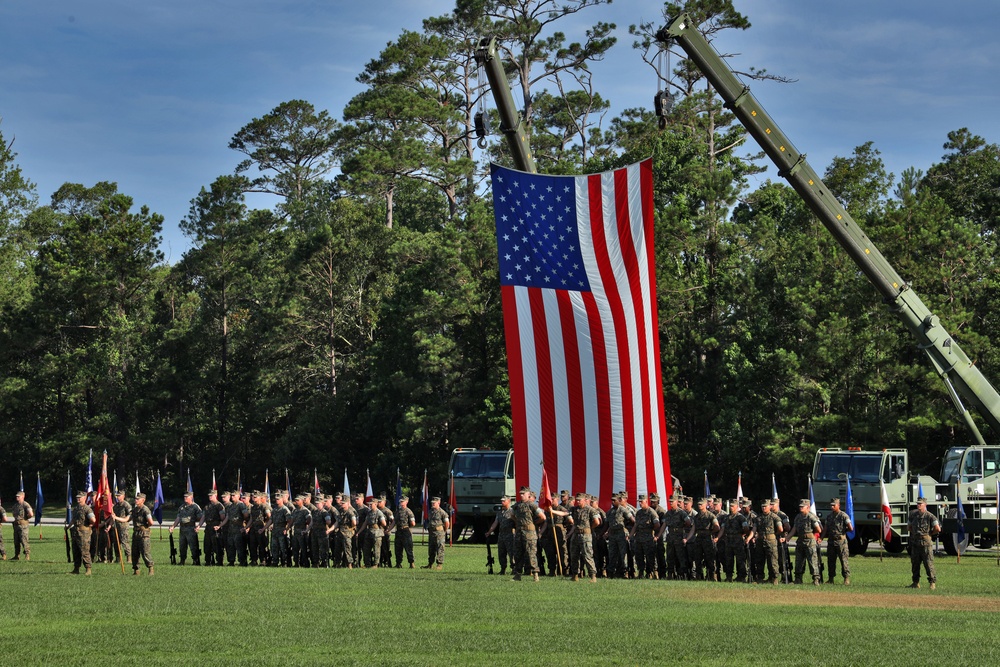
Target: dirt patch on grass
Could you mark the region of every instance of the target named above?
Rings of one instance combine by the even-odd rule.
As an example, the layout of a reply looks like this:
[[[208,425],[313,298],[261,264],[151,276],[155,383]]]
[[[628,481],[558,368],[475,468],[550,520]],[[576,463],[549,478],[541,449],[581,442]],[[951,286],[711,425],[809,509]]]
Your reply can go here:
[[[825,585],[819,589],[809,586],[739,586],[742,590],[734,589],[732,585],[715,587],[701,587],[674,591],[675,596],[684,600],[707,602],[735,602],[773,606],[798,605],[803,606],[843,607],[958,610],[974,609],[978,612],[1000,612],[1000,599],[995,598],[963,595],[951,595],[940,590],[930,591],[924,583],[922,589],[896,593],[890,592],[854,592],[841,588],[835,591],[827,590]]]

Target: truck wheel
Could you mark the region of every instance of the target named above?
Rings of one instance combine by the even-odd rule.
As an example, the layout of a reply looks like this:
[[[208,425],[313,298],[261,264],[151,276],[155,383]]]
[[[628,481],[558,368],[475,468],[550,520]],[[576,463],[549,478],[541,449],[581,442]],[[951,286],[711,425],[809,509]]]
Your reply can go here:
[[[893,534],[891,540],[884,543],[885,550],[890,553],[896,554],[904,552],[904,546],[900,537],[900,536]]]
[[[869,539],[866,537],[859,534],[856,534],[855,538],[848,541],[849,554],[852,556],[861,555],[865,554],[869,545]]]

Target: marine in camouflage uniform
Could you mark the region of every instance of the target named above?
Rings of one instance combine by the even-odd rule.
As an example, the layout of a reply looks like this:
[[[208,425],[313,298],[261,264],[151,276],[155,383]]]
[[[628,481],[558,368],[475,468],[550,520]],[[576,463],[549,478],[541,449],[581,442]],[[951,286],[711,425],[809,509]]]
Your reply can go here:
[[[275,505],[265,526],[265,534],[270,529],[270,551],[271,559],[269,565],[273,567],[291,567],[288,531],[290,523],[291,511],[285,503],[285,495],[280,491],[274,495]]]
[[[534,580],[538,580],[539,567],[537,560],[537,536],[535,520],[545,518],[544,514],[537,504],[530,499],[531,490],[523,486],[520,490],[520,499],[512,508],[515,523],[514,572],[513,576],[514,580],[520,580],[522,575],[529,572]]]
[[[198,504],[193,501],[193,492],[184,492],[184,502],[179,508],[174,522],[169,529],[170,534],[180,525],[180,566],[185,564],[189,547],[192,553],[193,565],[200,565],[200,551],[197,531],[204,517],[203,511]]]
[[[506,574],[508,559],[512,572],[514,568],[514,540],[515,524],[510,497],[505,495],[500,498],[500,507],[496,513],[495,520],[485,534],[487,539],[493,532],[497,533],[498,560],[500,565],[500,575]]]
[[[572,509],[569,519],[573,527],[571,531],[570,546],[570,569],[573,581],[577,581],[580,575],[584,574],[584,567],[591,582],[596,582],[597,571],[593,556],[592,530],[599,525],[601,521],[599,511],[591,506],[586,494],[578,492],[575,505]]]
[[[338,519],[338,538],[340,541],[340,547],[343,551],[344,562],[349,570],[354,568],[354,539],[358,521],[357,513],[351,505],[350,497],[345,495],[341,499],[340,511]],[[410,556],[412,557],[412,547]]]
[[[734,499],[729,501],[729,513],[719,517],[720,529],[720,539],[724,546],[723,568],[727,582],[733,581],[734,562],[736,573],[736,582],[747,582],[747,571],[748,563],[746,538],[751,529],[749,522],[744,514],[738,511],[738,501]]]
[[[539,544],[544,553],[545,560],[548,564],[548,576],[554,576],[561,574],[566,577],[569,572],[569,557],[566,545],[566,521],[571,509],[561,505],[559,496],[551,494],[551,512],[546,512],[546,524],[539,535]]]
[[[428,526],[428,564],[422,568],[429,569],[435,565],[440,570],[443,565],[446,534],[451,525],[448,516],[440,507],[440,497],[432,497],[430,503],[430,507],[427,518]]]
[[[755,547],[757,555],[755,562],[754,581],[759,582],[764,581],[766,563],[769,575],[767,582],[776,585],[780,571],[779,564],[779,546],[778,539],[783,531],[782,523],[777,514],[771,511],[771,503],[769,499],[761,502],[761,513],[756,516],[754,523],[754,530],[756,534]]]
[[[712,572],[713,564],[716,559],[716,549],[717,535],[720,529],[718,519],[706,509],[707,501],[703,498],[698,501],[697,505],[698,511],[691,520],[691,525],[686,538],[688,543],[693,545],[695,578],[699,580],[709,579],[714,581],[719,578]]]
[[[333,525],[331,514],[324,505],[322,497],[316,497],[314,508],[311,513],[309,532],[310,538],[310,550],[311,564],[313,568],[324,568],[329,566],[329,546],[328,535]]]
[[[926,498],[920,497],[917,500],[917,508],[911,512],[908,518],[909,538],[909,548],[911,563],[912,581],[911,588],[919,588],[921,565],[925,569],[930,588],[934,590],[936,586],[936,573],[934,565],[933,540],[940,532],[940,523],[935,515],[926,510]]]
[[[140,493],[135,496],[135,503],[129,518],[132,525],[132,546],[131,544],[133,574],[138,576],[140,556],[150,575],[154,575],[154,563],[151,552],[150,532],[153,521],[152,513],[149,508],[145,506],[146,494]]]
[[[599,513],[601,522],[592,534],[595,565],[597,569],[597,577],[602,578],[607,576],[606,572],[608,564],[607,519],[607,513],[600,507],[598,498],[587,493],[587,499],[591,507]]]
[[[657,514],[660,528],[657,532],[654,546],[654,550],[656,562],[656,570],[658,578],[662,579],[666,579],[666,550],[665,543],[662,537],[666,522],[667,509],[660,502],[659,495],[654,493],[649,495],[650,501],[650,506]]]
[[[354,559],[353,563],[354,567],[361,567],[363,564],[363,555],[362,532],[365,524],[368,508],[365,502],[363,493],[356,493],[354,497],[354,507],[357,518],[357,527],[353,539],[353,555]]]
[[[251,566],[266,565],[268,560],[269,540],[265,529],[272,511],[266,495],[260,491],[255,491],[252,496],[252,503],[250,507],[249,523],[247,537],[249,556]]]
[[[791,530],[791,522],[789,516],[780,509],[780,498],[771,498],[771,512],[777,515],[781,521],[782,525],[782,532],[778,539],[778,548],[779,570],[786,583],[791,580],[792,577],[790,556],[787,545],[788,544],[787,537]]]
[[[405,553],[410,569],[414,568],[414,561],[412,529],[416,524],[414,513],[408,507],[408,497],[402,495],[394,517],[395,531],[394,548],[396,568],[401,568],[403,554]]]
[[[853,526],[848,515],[840,510],[840,498],[832,498],[831,503],[831,511],[824,520],[823,536],[827,539],[827,559],[828,583],[834,583],[837,567],[839,561],[845,586],[850,584],[849,551],[847,533],[853,530]]]
[[[638,578],[658,578],[655,553],[656,539],[660,527],[658,515],[651,506],[645,494],[639,494],[638,501],[640,506],[636,513],[635,519],[630,536],[633,545],[635,562]]]
[[[795,553],[796,557],[795,568],[795,584],[801,584],[807,563],[813,578],[814,585],[820,585],[821,575],[819,569],[815,534],[822,530],[822,525],[818,518],[810,510],[810,503],[809,499],[802,499],[799,504],[800,510],[794,520],[788,538],[797,537]]]
[[[607,514],[608,536],[608,558],[607,577],[612,578],[627,578],[626,561],[626,556],[628,549],[628,543],[627,532],[635,520],[635,515],[620,494],[615,494],[612,499],[612,508]]]
[[[111,540],[115,543],[114,548],[118,553],[119,559],[123,562],[130,562],[131,554],[129,533],[127,520],[131,512],[132,508],[131,504],[126,500],[124,491],[120,490],[115,493],[116,501],[112,507],[112,515],[109,519],[111,526],[111,530],[116,531],[116,536]],[[124,519],[126,521],[120,521],[115,518]]]
[[[666,575],[668,579],[686,579],[688,571],[686,543],[686,532],[685,523],[688,517],[686,512],[680,507],[681,501],[680,497],[674,495],[670,502],[670,507],[661,523],[661,541],[666,542]]]
[[[694,519],[697,513],[693,506],[693,498],[689,496],[684,496],[682,503],[682,510],[686,513],[687,517],[685,521],[685,549],[687,557],[688,569],[687,578],[691,580],[696,579],[695,546],[695,541],[692,539],[687,539],[687,534],[693,525]]]
[[[12,506],[10,514],[12,523],[15,552],[13,560],[19,560],[22,550],[26,560],[30,560],[30,552],[29,533],[30,521],[34,516],[34,512],[30,505],[24,501],[24,491],[17,491],[15,497],[15,502]]]
[[[90,548],[93,527],[97,524],[97,520],[91,507],[86,504],[87,492],[80,492],[76,494],[76,501],[71,513],[70,531],[72,542],[72,551],[74,562],[74,568],[71,574],[80,574],[81,563],[85,568],[85,575],[91,576],[92,562]]]
[[[235,566],[238,558],[240,566],[247,567],[246,538],[246,523],[249,517],[249,510],[243,501],[239,499],[238,493],[234,492],[231,504],[226,507],[227,520],[226,521],[227,529],[226,554],[229,567]]]
[[[392,510],[387,507],[386,502],[386,495],[382,493],[379,497],[377,506],[384,516],[386,520],[386,525],[383,531],[380,554],[378,564],[384,567],[392,567],[391,533],[395,525],[395,518]]]
[[[311,519],[311,512],[304,506],[305,496],[301,494],[294,499],[294,508],[291,512],[290,520],[292,532],[291,536],[292,552],[297,567],[309,567],[309,526]]]
[[[388,523],[384,514],[378,507],[378,501],[373,498],[368,504],[368,511],[365,517],[362,534],[362,544],[365,566],[369,568],[378,568],[381,556],[381,548],[385,528]]]
[[[217,500],[218,495],[216,489],[208,491],[208,502],[203,510],[202,526],[204,530],[203,542],[206,565],[223,565],[223,542],[220,536],[226,516],[225,505]],[[228,493],[224,493],[224,497],[228,498]]]

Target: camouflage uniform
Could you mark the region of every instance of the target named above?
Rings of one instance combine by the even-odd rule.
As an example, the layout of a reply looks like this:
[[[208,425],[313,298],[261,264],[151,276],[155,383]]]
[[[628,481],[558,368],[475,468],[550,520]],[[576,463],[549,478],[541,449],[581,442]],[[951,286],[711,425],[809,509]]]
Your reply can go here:
[[[827,566],[829,582],[833,583],[835,578],[838,560],[840,563],[841,570],[845,583],[849,583],[850,574],[848,541],[846,534],[850,529],[850,522],[847,514],[837,509],[825,517],[824,524],[824,532],[827,539]]]
[[[146,505],[135,505],[130,515],[130,519],[132,526],[132,543],[131,547],[132,557],[132,567],[134,574],[138,574],[139,564],[140,556],[152,575],[154,563],[151,554],[150,533],[152,522],[152,513]]]
[[[634,538],[633,543],[635,565],[639,578],[656,576],[656,560],[655,547],[656,543],[655,535],[659,528],[659,520],[656,511],[650,507],[640,507],[636,513],[633,531]],[[640,495],[640,506],[643,499]]]
[[[272,510],[266,499],[261,495],[261,499],[251,504],[250,510],[248,538],[248,545],[250,565],[267,565],[269,541],[265,530],[265,526],[270,517]]]
[[[667,509],[659,503],[659,497],[655,494],[650,495],[650,507],[656,511],[659,523],[661,528],[654,546],[654,550],[656,562],[656,571],[659,578],[666,579],[666,548],[665,541],[662,537],[662,532],[663,528],[666,524]]]
[[[390,540],[391,532],[394,526],[394,522],[395,518],[392,511],[384,505],[384,498],[379,503],[379,509],[385,517],[386,522],[386,526],[383,530],[380,553],[377,557],[379,565],[386,567],[392,567],[392,556]]]
[[[247,560],[245,527],[249,512],[244,502],[236,500],[226,507],[227,521],[227,531],[226,554],[229,566],[234,566],[238,558],[240,566],[247,567]]]
[[[363,564],[363,532],[366,524],[369,508],[363,502],[363,496],[361,505],[355,507],[357,518],[357,522],[353,542],[353,555],[354,559],[353,563],[354,567],[361,567]]]
[[[200,551],[196,527],[197,528],[204,516],[202,510],[197,503],[181,504],[177,512],[176,519],[180,527],[180,565],[185,564],[189,546],[192,553],[192,560],[195,565],[200,565]]]
[[[514,560],[514,576],[519,579],[522,573],[538,574],[539,570],[537,559],[537,534],[534,522],[539,513],[539,507],[536,502],[528,500],[518,502],[513,505],[512,510],[515,523]]]
[[[796,557],[795,568],[795,583],[801,584],[807,563],[816,585],[820,582],[821,576],[819,569],[815,533],[821,530],[822,526],[818,518],[811,512],[797,514],[793,522],[791,534],[797,536],[795,553]]]
[[[90,575],[92,563],[90,548],[90,543],[92,536],[92,526],[97,521],[91,506],[77,503],[73,506],[71,514],[70,532],[72,539],[72,550],[74,565],[73,574],[79,574],[81,563],[85,568],[86,574]]]
[[[308,539],[309,525],[311,515],[308,509],[303,506],[296,506],[291,512],[290,521],[292,528],[292,535],[291,539],[292,547],[292,553],[297,567],[308,567],[309,563],[309,543]]]
[[[736,581],[743,583],[747,582],[747,571],[748,565],[746,536],[751,529],[746,516],[741,512],[725,514],[724,519],[720,518],[720,527],[724,522],[724,549],[723,568],[728,582],[733,580],[733,567],[734,561],[736,566]]]
[[[570,546],[570,571],[575,579],[583,573],[585,566],[587,575],[592,581],[596,581],[596,565],[593,557],[592,536],[592,528],[594,520],[600,518],[599,512],[588,504],[585,499],[579,498],[581,506],[573,507],[571,516],[574,528]]]
[[[412,526],[415,522],[415,514],[407,507],[400,507],[396,509],[395,520],[395,537],[394,544],[395,562],[397,568],[401,567],[402,559],[404,551],[408,562],[412,568],[414,561],[412,530]]]
[[[685,541],[687,513],[679,507],[669,509],[665,517],[666,525],[666,545],[667,579],[685,579],[689,569]]]
[[[343,552],[344,562],[348,568],[353,568],[354,562],[354,554],[353,552],[354,540],[357,524],[357,514],[349,501],[342,507],[338,520],[338,532],[340,543],[340,548]],[[412,557],[412,539],[410,556]]]
[[[448,514],[439,507],[437,508],[431,508],[428,513],[428,562],[427,569],[435,564],[439,567],[443,565],[444,555],[444,548],[446,540],[446,530],[445,525],[448,521]]]
[[[566,536],[565,517],[551,512],[545,512],[549,523],[544,531],[539,537],[539,543],[545,555],[545,560],[548,564],[548,575],[555,576],[558,572],[564,576],[568,574],[568,553],[566,547]],[[569,512],[568,508],[553,502],[552,509],[558,511]]]
[[[754,574],[756,581],[764,581],[765,563],[767,564],[769,575],[768,581],[773,584],[777,583],[780,570],[779,565],[778,536],[782,526],[780,517],[773,512],[763,512],[756,517],[754,528],[757,535],[756,540],[756,568]]]
[[[384,535],[384,524],[387,524],[387,520],[383,512],[377,507],[370,507],[365,519],[362,537],[365,567],[378,567],[381,556],[381,548]]]
[[[607,514],[608,534],[608,563],[607,574],[609,578],[626,578],[627,573],[626,566],[626,557],[628,546],[626,534],[627,526],[634,522],[635,516],[627,504],[622,501],[620,504],[613,506]]]
[[[313,568],[326,568],[329,564],[329,544],[327,530],[332,524],[332,517],[329,511],[319,502],[311,512],[310,529],[310,545],[311,563]]]
[[[787,547],[787,536],[791,529],[791,522],[789,516],[777,507],[773,507],[771,512],[778,516],[781,521],[783,531],[781,535],[778,539],[778,555],[779,569],[781,576],[786,578],[786,582],[790,580],[792,575],[790,557]]]
[[[270,544],[271,566],[278,566],[291,567],[292,563],[290,557],[288,531],[291,515],[291,511],[287,505],[279,504],[272,510],[270,518],[271,529]]]
[[[713,571],[713,564],[716,559],[716,545],[715,536],[719,531],[719,523],[716,517],[703,508],[703,509],[695,514],[691,521],[693,532],[693,565],[695,569],[695,578],[699,580],[707,579],[712,580],[718,580]]]
[[[940,525],[936,516],[925,509],[922,510],[918,508],[910,513],[908,520],[909,534],[909,547],[913,587],[919,587],[921,564],[924,567],[928,581],[932,588],[936,588],[936,573],[934,564],[933,543],[933,537],[940,531]]]
[[[606,577],[606,572],[608,565],[608,552],[606,512],[597,504],[597,499],[591,495],[590,500],[590,504],[593,509],[597,510],[600,516],[601,523],[593,534],[593,545],[595,564],[597,571],[598,577]]]
[[[6,511],[1,504],[0,507],[0,558],[6,561],[6,551],[4,546],[2,524],[7,521],[7,516]]]
[[[130,562],[131,556],[131,549],[128,523],[119,521],[112,519],[112,525],[111,530],[117,531],[117,543],[116,548],[120,548],[120,559],[124,562]],[[125,498],[115,503],[112,508],[112,512],[113,516],[121,518],[127,518],[131,515],[132,506]]]
[[[513,506],[506,509],[502,509],[497,512],[496,519],[498,527],[497,532],[498,559],[500,564],[500,574],[502,575],[506,573],[507,564],[509,559],[511,571],[515,569],[515,551],[514,544],[515,522],[513,512]]]
[[[203,542],[206,565],[223,565],[223,541],[219,533],[216,529],[221,523],[226,514],[225,507],[219,500],[212,501],[210,495],[210,499],[203,511],[203,519],[205,527]]]
[[[30,519],[34,517],[34,513],[31,507],[28,503],[21,500],[14,503],[11,509],[11,519],[13,530],[13,537],[15,550],[15,554],[12,560],[18,560],[21,552],[25,554],[26,560],[30,560],[30,552],[29,535]]]

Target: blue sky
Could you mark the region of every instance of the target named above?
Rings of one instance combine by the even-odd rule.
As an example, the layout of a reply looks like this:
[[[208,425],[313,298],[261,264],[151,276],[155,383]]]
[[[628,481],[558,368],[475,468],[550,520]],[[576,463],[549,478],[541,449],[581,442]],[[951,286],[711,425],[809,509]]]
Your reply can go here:
[[[372,2],[285,0],[140,1],[0,0],[0,129],[13,144],[25,176],[36,183],[42,204],[63,182],[117,181],[121,191],[166,217],[163,246],[169,261],[177,261],[189,243],[176,229],[200,187],[233,170],[241,156],[226,147],[232,135],[241,127],[285,100],[302,98],[340,118],[345,103],[361,89],[354,77],[403,29],[419,30],[423,18],[449,13],[454,0],[379,0]],[[754,83],[755,96],[820,173],[835,155],[849,155],[854,147],[871,139],[895,175],[910,166],[924,169],[940,159],[948,131],[964,127],[994,143],[1000,142],[1000,3],[975,0],[943,6],[939,2],[738,0],[736,5],[754,25],[742,34],[724,32],[716,48],[735,55],[736,68],[754,66],[797,80],[795,84]],[[612,115],[627,107],[649,106],[656,86],[654,74],[630,47],[627,25],[648,19],[661,23],[661,3],[618,0],[561,26],[570,39],[582,39],[585,26],[599,19],[617,22],[619,42],[605,62],[594,65],[594,85],[613,105]],[[269,206],[275,202],[261,198],[254,205]]]

